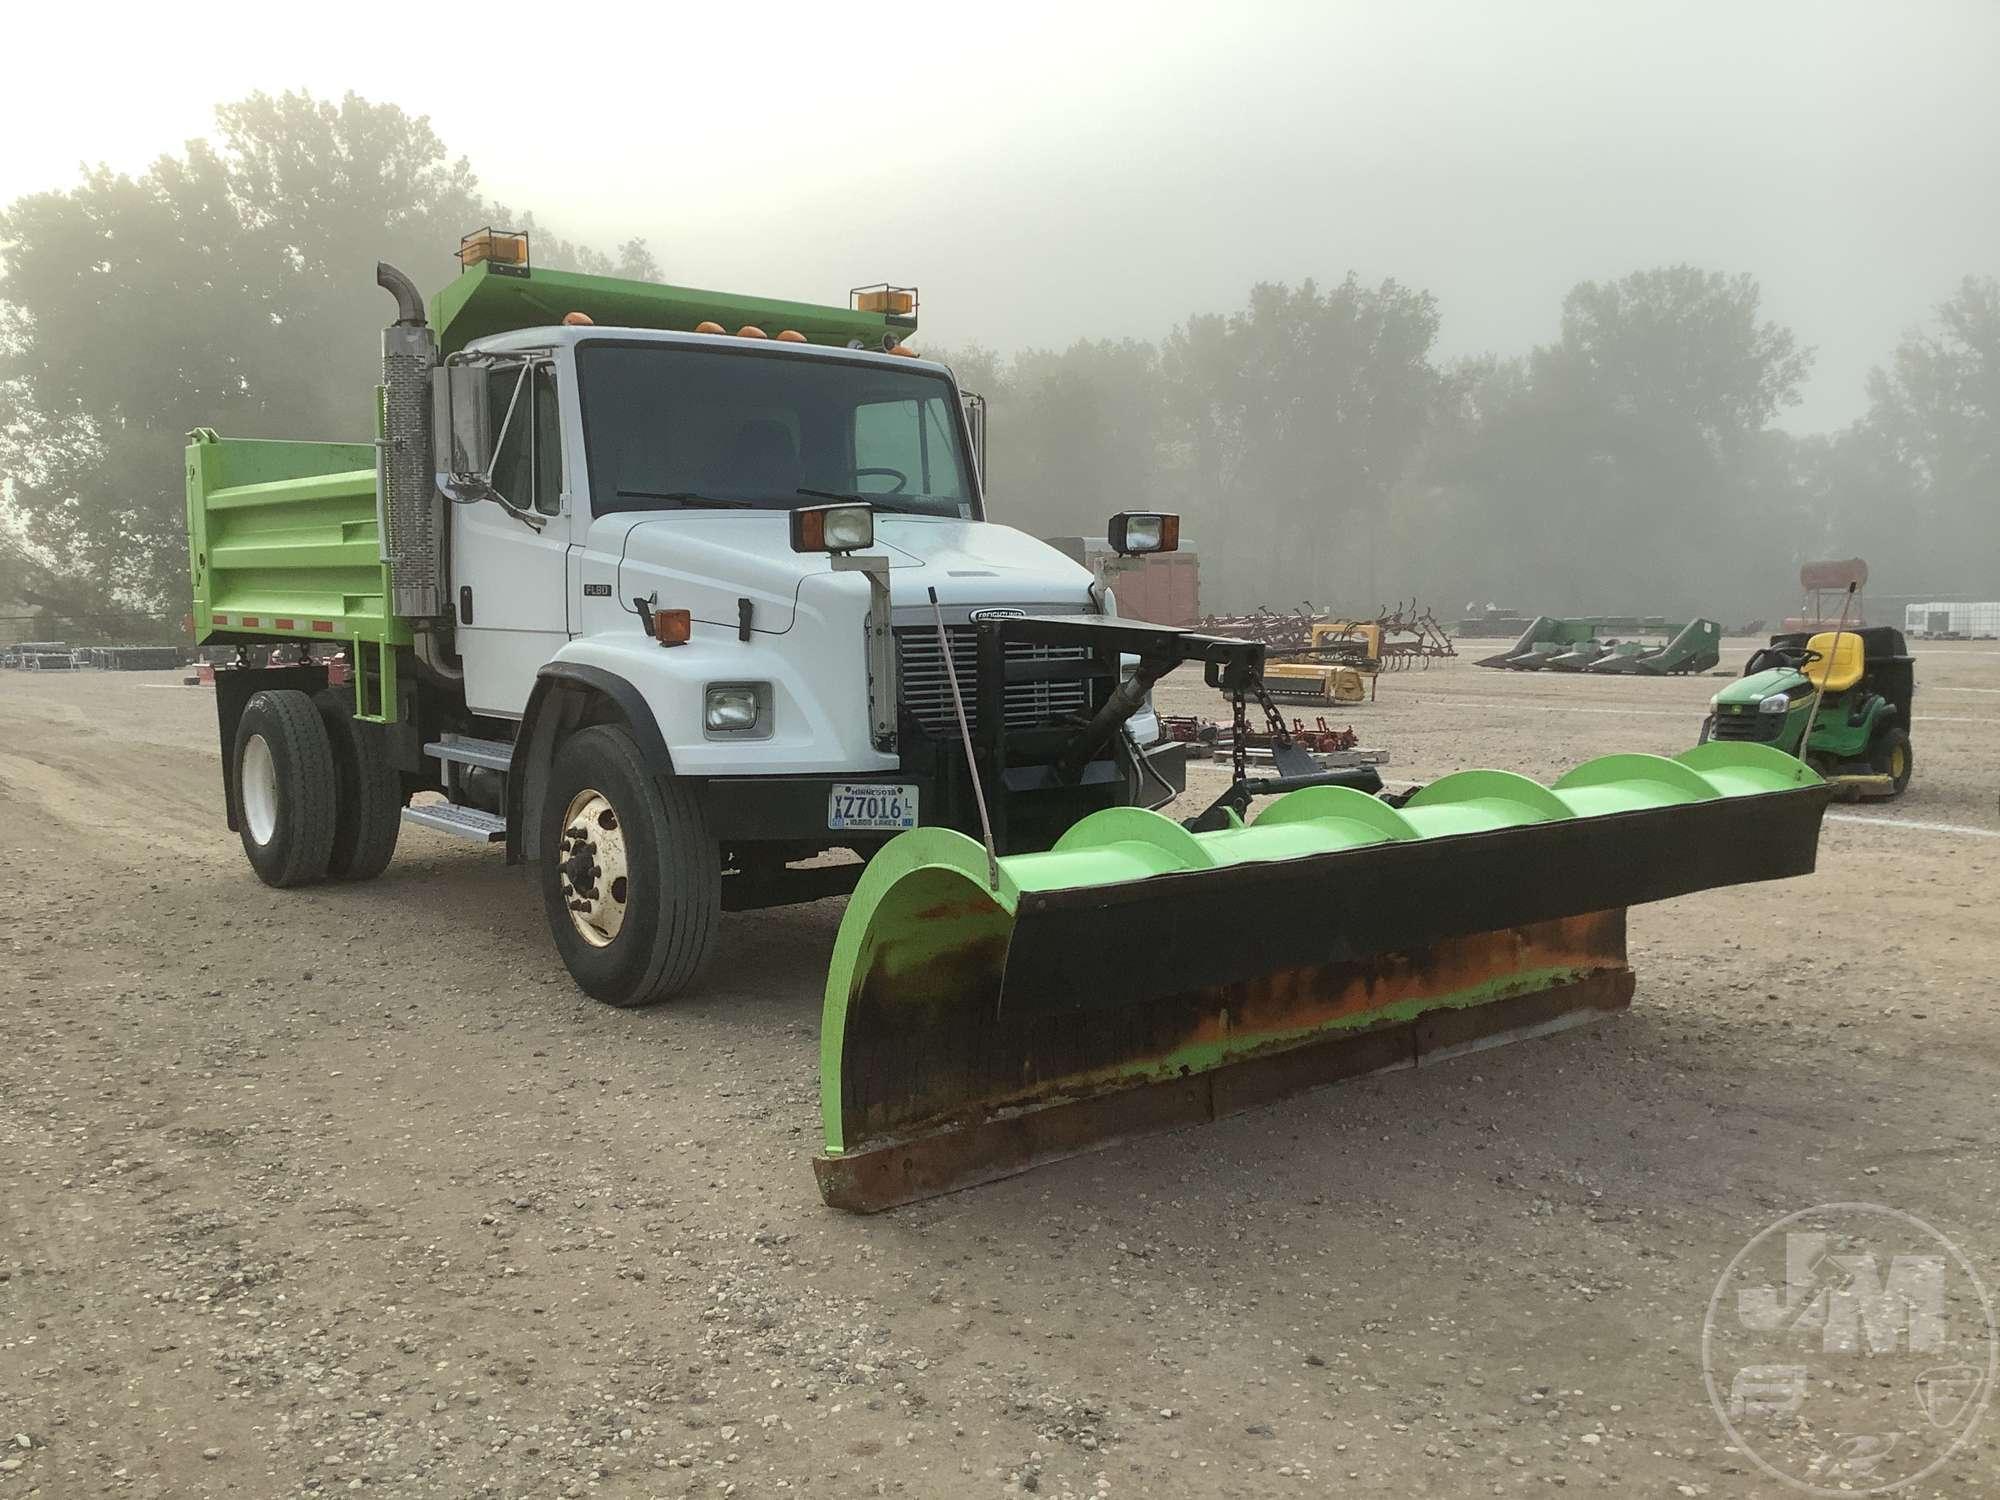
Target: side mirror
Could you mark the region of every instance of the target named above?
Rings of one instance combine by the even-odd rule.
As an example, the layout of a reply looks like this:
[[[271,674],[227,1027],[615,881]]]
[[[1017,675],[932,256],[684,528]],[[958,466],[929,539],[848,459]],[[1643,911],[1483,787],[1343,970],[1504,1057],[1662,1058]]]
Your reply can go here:
[[[439,366],[433,372],[433,424],[434,466],[438,488],[453,499],[464,500],[492,497],[491,475],[497,437],[492,430],[490,392],[492,369],[484,365],[456,361]]]
[[[971,440],[978,479],[983,489],[987,478],[986,435],[987,425],[987,403],[984,395],[962,391],[961,399]]]

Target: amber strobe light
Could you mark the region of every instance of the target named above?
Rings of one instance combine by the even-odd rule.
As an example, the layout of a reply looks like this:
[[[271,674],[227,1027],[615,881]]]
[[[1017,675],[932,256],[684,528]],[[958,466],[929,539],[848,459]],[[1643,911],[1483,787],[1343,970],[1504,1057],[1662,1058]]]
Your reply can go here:
[[[907,317],[913,314],[917,305],[917,288],[880,285],[850,290],[850,300],[854,310],[871,314]]]
[[[496,230],[488,226],[463,237],[458,252],[462,267],[469,268],[482,262],[498,266],[526,268],[529,263],[529,238],[524,232]]]

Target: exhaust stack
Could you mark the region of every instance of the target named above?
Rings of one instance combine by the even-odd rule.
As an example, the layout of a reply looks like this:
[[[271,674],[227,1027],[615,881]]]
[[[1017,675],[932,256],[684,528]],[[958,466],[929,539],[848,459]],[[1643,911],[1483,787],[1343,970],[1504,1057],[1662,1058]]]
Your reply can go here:
[[[393,613],[413,619],[428,619],[444,613],[443,501],[436,490],[431,441],[432,373],[437,363],[436,337],[425,321],[424,301],[409,277],[386,262],[377,262],[376,283],[397,298],[398,320],[382,332],[383,395],[378,465],[378,511],[383,559],[390,565]]]

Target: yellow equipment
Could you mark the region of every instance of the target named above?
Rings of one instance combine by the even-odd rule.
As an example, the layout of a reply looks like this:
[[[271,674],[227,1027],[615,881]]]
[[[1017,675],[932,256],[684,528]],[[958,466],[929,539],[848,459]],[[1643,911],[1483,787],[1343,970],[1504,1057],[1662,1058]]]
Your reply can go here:
[[[1328,705],[1373,701],[1382,658],[1382,629],[1377,621],[1328,620],[1310,626],[1308,654],[1298,659],[1267,664],[1264,673],[1264,686],[1271,699]]]

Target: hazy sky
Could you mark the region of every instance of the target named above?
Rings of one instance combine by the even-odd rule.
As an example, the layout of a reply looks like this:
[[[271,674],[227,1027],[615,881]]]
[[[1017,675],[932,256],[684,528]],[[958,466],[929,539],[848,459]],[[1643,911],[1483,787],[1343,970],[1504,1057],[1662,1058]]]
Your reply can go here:
[[[850,285],[887,279],[920,284],[928,339],[1012,348],[1088,337],[1156,337],[1191,311],[1229,310],[1255,280],[1394,276],[1439,296],[1445,354],[1521,350],[1554,334],[1561,294],[1576,281],[1677,260],[1759,276],[1767,310],[1820,352],[1805,406],[1786,420],[1800,430],[1836,425],[1860,412],[1866,371],[1967,272],[2000,273],[2000,4],[1992,0],[1744,0],[1706,5],[1463,0],[1459,3],[900,5],[577,5],[571,36],[549,25],[565,8],[418,4],[327,14],[282,5],[16,8],[6,24],[13,67],[0,99],[0,199],[71,182],[84,160],[132,170],[209,126],[212,104],[255,90],[355,91],[428,114],[449,145],[471,157],[489,194],[601,245],[644,234],[673,281],[838,302]]]

